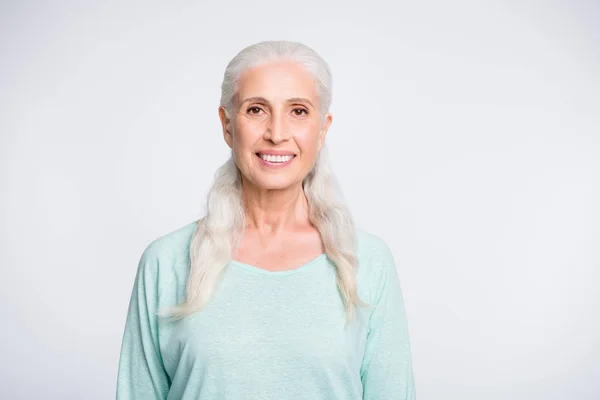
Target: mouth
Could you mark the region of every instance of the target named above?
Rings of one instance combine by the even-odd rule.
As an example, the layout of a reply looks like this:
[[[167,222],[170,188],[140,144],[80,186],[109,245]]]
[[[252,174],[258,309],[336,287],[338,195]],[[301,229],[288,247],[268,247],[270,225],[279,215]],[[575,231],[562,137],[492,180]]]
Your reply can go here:
[[[255,153],[255,154],[261,163],[266,166],[273,167],[281,167],[289,165],[297,156],[294,154],[282,156],[268,155],[259,153]]]

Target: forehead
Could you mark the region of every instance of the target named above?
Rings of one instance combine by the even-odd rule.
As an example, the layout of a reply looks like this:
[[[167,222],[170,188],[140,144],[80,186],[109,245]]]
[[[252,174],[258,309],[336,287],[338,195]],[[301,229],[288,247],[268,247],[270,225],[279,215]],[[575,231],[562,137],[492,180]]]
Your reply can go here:
[[[237,93],[241,100],[247,97],[259,96],[274,100],[296,97],[305,97],[313,101],[317,100],[316,84],[312,76],[300,65],[291,61],[278,61],[264,64],[249,69],[243,72],[238,82]]]

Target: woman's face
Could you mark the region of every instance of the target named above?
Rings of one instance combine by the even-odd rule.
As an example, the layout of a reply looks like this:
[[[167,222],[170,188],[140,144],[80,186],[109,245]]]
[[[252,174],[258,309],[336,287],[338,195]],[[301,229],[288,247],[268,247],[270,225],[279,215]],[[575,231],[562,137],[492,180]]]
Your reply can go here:
[[[300,184],[314,166],[318,153],[323,145],[326,133],[332,121],[332,114],[326,114],[321,125],[319,112],[320,106],[315,83],[312,77],[302,66],[290,61],[279,61],[264,64],[246,71],[240,77],[234,103],[232,121],[227,121],[221,107],[219,111],[225,140],[233,151],[235,160],[242,173],[245,185],[250,184],[259,189],[283,189]],[[283,152],[292,156],[290,160],[280,157],[272,158],[265,155]]]

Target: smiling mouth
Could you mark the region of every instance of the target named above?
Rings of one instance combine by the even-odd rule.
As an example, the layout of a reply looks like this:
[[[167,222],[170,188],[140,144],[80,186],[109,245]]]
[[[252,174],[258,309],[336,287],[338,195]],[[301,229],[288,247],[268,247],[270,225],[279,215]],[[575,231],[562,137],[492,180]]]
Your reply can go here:
[[[283,156],[263,155],[259,153],[255,153],[258,158],[264,163],[268,164],[269,165],[285,165],[287,164],[297,156],[295,154]]]

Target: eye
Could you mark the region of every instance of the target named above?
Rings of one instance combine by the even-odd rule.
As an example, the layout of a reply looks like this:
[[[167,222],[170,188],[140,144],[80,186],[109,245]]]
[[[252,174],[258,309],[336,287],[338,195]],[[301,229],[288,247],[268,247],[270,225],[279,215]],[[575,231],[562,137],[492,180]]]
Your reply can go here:
[[[303,108],[295,108],[293,111],[295,115],[300,116],[304,114],[304,115],[308,115],[308,110],[307,110]]]
[[[263,110],[259,107],[257,106],[253,106],[249,108],[248,107],[247,112],[253,115],[259,115],[260,111],[262,111]]]

